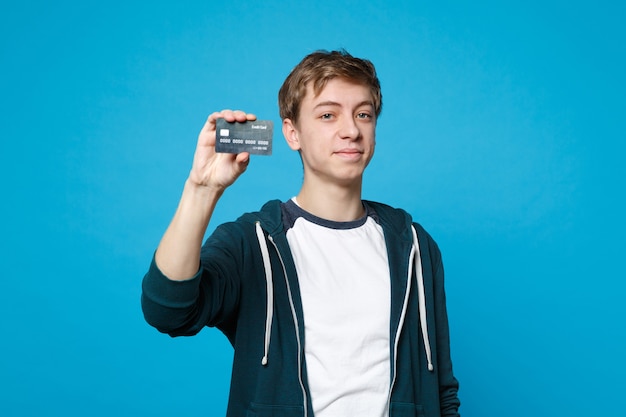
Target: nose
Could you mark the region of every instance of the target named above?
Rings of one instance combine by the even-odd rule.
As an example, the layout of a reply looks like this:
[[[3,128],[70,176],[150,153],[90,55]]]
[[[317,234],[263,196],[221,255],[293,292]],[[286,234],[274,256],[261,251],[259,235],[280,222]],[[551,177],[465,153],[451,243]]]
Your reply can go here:
[[[340,127],[339,134],[342,139],[355,140],[360,138],[360,130],[355,119],[351,115],[343,118],[342,123]]]

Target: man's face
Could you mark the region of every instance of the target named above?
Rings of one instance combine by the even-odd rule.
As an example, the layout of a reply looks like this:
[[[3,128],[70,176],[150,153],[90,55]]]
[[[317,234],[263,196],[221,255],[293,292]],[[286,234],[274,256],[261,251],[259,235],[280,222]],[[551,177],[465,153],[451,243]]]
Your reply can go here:
[[[307,92],[301,104],[297,125],[287,118],[283,122],[283,132],[291,149],[300,151],[305,171],[305,181],[317,181],[342,185],[353,185],[356,181],[360,182],[364,170],[374,154],[376,116],[370,89],[366,86],[338,78],[329,81],[319,95],[315,96],[311,85],[307,87]]]

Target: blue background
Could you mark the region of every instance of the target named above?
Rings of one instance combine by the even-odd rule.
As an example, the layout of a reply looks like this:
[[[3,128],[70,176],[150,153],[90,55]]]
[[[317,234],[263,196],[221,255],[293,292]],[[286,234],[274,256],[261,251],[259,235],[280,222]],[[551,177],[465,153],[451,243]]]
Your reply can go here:
[[[309,51],[343,47],[376,63],[383,87],[384,107],[379,124],[377,153],[366,175],[364,197],[405,208],[432,233],[444,253],[453,354],[464,416],[583,416],[622,415],[626,367],[624,237],[626,53],[625,6],[612,1],[580,2],[316,1],[44,2],[26,1],[3,4],[0,9],[0,164],[2,188],[0,323],[0,416],[119,416],[224,415],[232,353],[224,336],[209,328],[193,338],[170,339],[144,323],[139,304],[141,280],[161,235],[172,216],[189,169],[198,132],[210,111],[238,107],[280,124],[276,102],[277,90],[292,67]],[[273,198],[286,199],[297,193],[301,179],[300,159],[286,147],[277,129],[272,157],[254,157],[246,174],[224,195],[209,229]]]

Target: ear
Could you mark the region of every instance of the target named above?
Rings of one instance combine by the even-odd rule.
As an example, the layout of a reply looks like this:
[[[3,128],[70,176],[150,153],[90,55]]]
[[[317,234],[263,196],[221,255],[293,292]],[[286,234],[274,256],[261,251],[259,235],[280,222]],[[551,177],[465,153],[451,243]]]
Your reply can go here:
[[[294,123],[289,119],[287,118],[283,120],[282,127],[283,134],[286,140],[289,147],[293,150],[300,150],[300,145],[298,137],[298,132],[296,127]]]

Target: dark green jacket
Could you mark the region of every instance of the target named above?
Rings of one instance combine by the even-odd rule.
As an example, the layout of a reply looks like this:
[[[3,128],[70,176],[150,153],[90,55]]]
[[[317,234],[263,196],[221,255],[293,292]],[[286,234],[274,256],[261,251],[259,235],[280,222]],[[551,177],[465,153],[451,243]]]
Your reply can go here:
[[[194,335],[207,325],[217,327],[226,335],[234,348],[233,370],[227,417],[289,417],[296,416],[313,417],[308,387],[304,348],[303,314],[297,275],[282,222],[280,201],[274,200],[264,205],[260,212],[245,214],[236,221],[219,226],[203,246],[199,272],[191,280],[180,282],[170,280],[161,273],[153,261],[143,281],[142,306],[146,320],[160,331],[173,336]],[[458,383],[453,375],[449,349],[449,335],[444,286],[444,275],[440,252],[430,235],[405,212],[379,203],[365,202],[377,215],[385,234],[391,278],[390,356],[391,360],[390,417],[421,416],[458,416]],[[420,294],[426,302],[419,306]],[[420,245],[415,245],[414,230]]]

